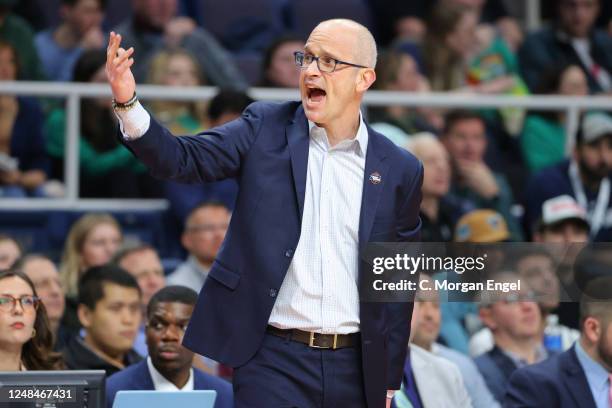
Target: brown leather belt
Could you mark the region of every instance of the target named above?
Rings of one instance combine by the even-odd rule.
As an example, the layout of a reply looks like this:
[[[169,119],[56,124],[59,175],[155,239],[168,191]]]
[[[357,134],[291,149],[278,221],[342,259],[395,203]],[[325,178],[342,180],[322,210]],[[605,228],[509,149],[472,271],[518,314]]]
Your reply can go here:
[[[359,342],[359,333],[345,334],[324,334],[304,331],[297,329],[281,329],[268,325],[267,328],[267,332],[273,335],[305,344],[313,348],[328,349],[337,349],[356,346]]]

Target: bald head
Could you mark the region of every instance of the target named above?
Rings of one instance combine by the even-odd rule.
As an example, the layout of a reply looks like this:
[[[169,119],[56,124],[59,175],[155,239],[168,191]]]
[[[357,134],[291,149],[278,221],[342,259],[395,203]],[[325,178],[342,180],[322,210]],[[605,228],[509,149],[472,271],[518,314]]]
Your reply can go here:
[[[416,156],[416,157],[423,161],[428,154],[434,152],[439,154],[446,155],[446,150],[442,144],[435,135],[427,132],[422,132],[412,136],[406,144],[406,149]]]
[[[321,22],[313,29],[313,33],[321,29],[330,29],[337,30],[346,34],[346,36],[351,38],[354,44],[352,48],[355,52],[355,56],[356,60],[354,62],[371,68],[375,68],[377,57],[377,49],[375,39],[369,30],[361,24],[349,19],[332,19]]]

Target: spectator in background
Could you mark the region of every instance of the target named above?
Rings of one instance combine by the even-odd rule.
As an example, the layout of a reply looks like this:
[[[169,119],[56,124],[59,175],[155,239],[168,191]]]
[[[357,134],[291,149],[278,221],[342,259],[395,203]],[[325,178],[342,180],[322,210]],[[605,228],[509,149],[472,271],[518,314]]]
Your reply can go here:
[[[113,263],[124,269],[136,279],[141,290],[142,296],[142,301],[143,323],[141,325],[133,347],[140,355],[146,356],[148,352],[146,347],[144,322],[146,321],[144,315],[150,300],[153,295],[165,286],[165,277],[162,264],[157,252],[154,248],[147,244],[140,244],[122,248],[116,253],[113,259]]]
[[[373,107],[369,109],[369,116],[372,128],[384,134],[398,145],[403,146],[410,135],[420,131],[434,131],[442,126],[444,120],[435,110],[424,108],[412,108],[404,106],[394,105],[383,107]],[[414,57],[398,50],[389,50],[379,56],[376,69],[377,79],[373,89],[414,93],[428,93],[430,89],[429,82],[421,73]]]
[[[511,375],[517,369],[524,366],[542,361],[550,356],[540,341],[541,316],[537,305],[525,282],[521,282],[520,290],[511,291],[506,293],[499,291],[487,291],[482,293],[483,299],[479,305],[480,309],[480,318],[493,334],[495,345],[491,350],[475,359],[476,364],[496,400],[502,401]],[[500,272],[488,277],[496,282],[515,283],[521,279],[515,272]]]
[[[90,268],[79,281],[78,317],[84,329],[84,337],[78,336],[73,337],[63,352],[66,364],[69,369],[103,369],[108,377],[132,364],[139,362],[143,358],[132,348],[142,318],[141,307],[141,292],[137,282],[133,277],[121,268],[111,265]]]
[[[454,110],[447,114],[441,139],[451,158],[453,169],[453,180],[451,186],[451,192],[455,195],[472,202],[478,208],[488,208],[499,212],[504,218],[512,235],[512,239],[516,241],[522,240],[522,234],[519,224],[510,211],[514,201],[513,195],[506,178],[503,174],[493,172],[484,161],[485,152],[488,144],[484,120],[477,113],[461,110]]]
[[[53,335],[48,325],[45,307],[40,301],[33,284],[27,276],[17,269],[0,271],[0,371],[54,370],[62,368],[61,356],[52,351],[53,343]]]
[[[542,79],[542,74],[557,66],[566,65],[576,65],[582,68],[588,79],[589,88],[592,93],[605,92],[612,92],[612,39],[608,33],[594,27],[600,8],[600,0],[557,0],[557,17],[555,23],[552,27],[547,27],[531,34],[527,37],[519,52],[519,56],[521,71],[530,89],[534,90],[538,88]]]
[[[193,20],[187,17],[177,17],[178,0],[131,0],[132,10],[132,18],[120,24],[114,31],[122,36],[122,43],[125,48],[134,47],[140,53],[132,69],[138,82],[143,82],[146,76],[151,59],[160,49],[182,47],[191,52],[197,59],[209,83],[216,86],[235,89],[246,89],[248,85],[233,63],[229,55],[221,46],[214,37],[203,29],[197,26]]]
[[[580,303],[581,319],[581,335],[572,348],[541,363],[517,370],[512,375],[504,403],[505,407],[511,408],[526,407],[605,408],[610,406],[612,389],[610,381],[612,374],[612,303],[610,299],[612,288],[609,277],[599,282],[593,282],[598,288],[589,289],[595,296],[584,296]],[[610,271],[610,261],[601,266]]]
[[[44,188],[50,164],[45,152],[45,140],[43,134],[42,124],[44,117],[42,110],[38,102],[30,97],[7,95],[0,95],[0,197],[43,197],[47,194]],[[18,50],[7,41],[0,39],[0,81],[14,81],[19,77],[18,72],[24,67],[18,62]]]
[[[153,56],[150,64],[148,76],[148,83],[157,85],[191,87],[203,86],[206,82],[198,62],[191,53],[179,48],[170,50],[161,50]],[[182,101],[162,100],[160,101],[151,101],[148,105],[157,118],[169,129],[175,134],[180,135],[197,133],[204,130],[204,108],[200,102],[194,101]]]
[[[80,139],[79,146],[80,188],[80,197],[115,198],[143,198],[159,196],[159,183],[146,173],[146,168],[133,156],[131,152],[110,135],[114,135],[117,130],[117,120],[112,110],[111,102],[108,98],[88,99],[81,101]],[[47,139],[47,150],[53,161],[54,174],[59,178],[63,178],[67,123],[65,110],[61,107],[51,112],[45,124]],[[75,82],[98,83],[107,81],[104,69],[106,56],[105,50],[90,50],[82,53],[75,65],[74,78]],[[119,182],[108,182],[108,180],[122,180]]]
[[[44,256],[35,254],[30,254],[19,260],[17,267],[23,271],[28,276],[32,282],[36,291],[45,307],[47,314],[49,326],[54,338],[55,349],[59,350],[65,345],[68,334],[60,325],[65,309],[65,302],[64,291],[61,285],[58,271],[54,263],[48,258]]]
[[[566,157],[565,149],[566,143],[565,120],[565,112],[546,111],[544,112],[533,112],[527,116],[524,126],[520,142],[524,160],[530,171],[534,173],[544,168],[558,163]],[[548,75],[544,76],[535,92],[536,94],[574,96],[586,96],[589,92],[587,78],[582,69],[579,65],[568,65],[554,68]]]
[[[39,57],[48,80],[59,81],[71,81],[73,76],[73,67],[84,49],[103,49],[105,40],[101,27],[103,16],[103,11],[106,0],[62,0],[59,12],[61,19],[60,26],[40,32],[36,35],[35,42]]]
[[[168,283],[174,285],[182,285],[199,292],[203,285],[224,239],[231,217],[231,212],[220,202],[206,202],[193,209],[187,219],[181,241],[189,255],[188,259],[177,268],[173,273],[168,276]]]
[[[197,293],[191,289],[180,286],[170,286],[162,289],[153,296],[147,307],[146,320],[146,337],[149,355],[146,360],[133,365],[112,376],[107,380],[106,389],[106,400],[108,408],[112,408],[115,396],[118,391],[127,390],[188,391],[197,390],[213,390],[217,392],[214,408],[233,408],[233,396],[231,385],[223,380],[205,373],[190,365],[195,355],[181,344],[183,336],[197,300]]]
[[[122,234],[120,226],[114,217],[109,214],[94,214],[85,214],[73,224],[68,234],[63,251],[60,269],[60,279],[66,295],[66,311],[62,322],[69,330],[78,330],[80,326],[77,315],[78,282],[84,272],[91,267],[104,265],[109,262],[122,243]]]
[[[605,113],[595,112],[584,115],[576,136],[576,145],[571,158],[551,167],[545,169],[531,178],[526,189],[526,209],[525,218],[528,225],[534,226],[541,217],[543,201],[562,195],[569,195],[576,199],[579,205],[586,210],[590,226],[590,239],[597,241],[612,241],[612,216],[609,216],[612,203],[610,199],[610,172],[612,168],[612,117]]]
[[[440,331],[441,315],[438,291],[434,289],[429,291],[417,291],[412,320],[411,342],[425,350],[456,365],[460,372],[464,384],[474,408],[498,408],[499,404],[493,397],[488,389],[482,376],[473,361],[465,355],[457,351],[436,342]],[[422,275],[421,280],[426,287],[433,288],[434,282],[429,278]],[[450,402],[447,406],[456,406]],[[440,389],[447,389],[441,385]]]
[[[28,23],[22,18],[11,12],[12,8],[17,2],[17,0],[0,0],[0,40],[8,42],[15,51],[17,55],[17,61],[20,68],[18,79],[23,80],[43,80],[42,68],[36,50],[34,40],[34,32]]]
[[[8,235],[0,233],[0,270],[9,269],[22,255],[22,249],[19,243],[15,239]]]
[[[298,88],[299,84],[299,69],[295,63],[294,52],[303,50],[305,43],[303,39],[293,35],[287,35],[277,38],[266,50],[263,58],[262,75],[263,75],[260,86],[265,87]]]
[[[421,133],[411,137],[405,147],[420,160],[426,170],[424,174],[422,189],[423,196],[420,209],[420,215],[422,223],[421,232],[421,239],[425,242],[442,242],[451,241],[455,225],[460,216],[474,208],[471,204],[449,195],[451,172],[449,155],[442,143],[433,135],[428,133]]]
[[[182,226],[190,212],[200,203],[210,201],[221,201],[228,209],[233,209],[238,192],[238,186],[235,178],[201,185],[193,185],[169,181],[163,182],[165,197],[170,201],[171,211]],[[230,90],[221,90],[210,102],[208,108],[208,120],[211,128],[224,124],[239,117],[245,109],[253,100],[246,93]]]

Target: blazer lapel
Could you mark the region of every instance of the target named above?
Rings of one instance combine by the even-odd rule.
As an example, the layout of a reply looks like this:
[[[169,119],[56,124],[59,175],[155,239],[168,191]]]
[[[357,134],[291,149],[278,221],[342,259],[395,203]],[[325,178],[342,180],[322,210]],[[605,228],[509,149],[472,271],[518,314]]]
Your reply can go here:
[[[299,209],[299,217],[301,222],[303,213],[307,174],[308,155],[309,147],[309,135],[308,122],[303,111],[303,107],[299,104],[294,117],[286,128],[286,135],[291,159],[291,163],[295,190]]]
[[[364,174],[362,199],[359,226],[359,246],[362,251],[368,242],[374,219],[376,214],[376,210],[386,181],[389,167],[389,163],[384,161],[386,156],[383,148],[378,139],[379,136],[373,132],[368,128],[369,135]]]
[[[563,358],[563,369],[566,375],[563,378],[566,386],[572,396],[577,407],[595,408],[596,406],[595,402],[589,387],[588,382],[576,355],[575,346],[573,346],[569,352],[565,353],[560,357]]]

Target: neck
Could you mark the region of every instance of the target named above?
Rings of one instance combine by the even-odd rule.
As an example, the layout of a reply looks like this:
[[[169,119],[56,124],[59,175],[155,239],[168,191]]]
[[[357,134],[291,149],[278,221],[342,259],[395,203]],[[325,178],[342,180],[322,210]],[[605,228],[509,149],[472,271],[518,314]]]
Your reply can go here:
[[[211,266],[212,266],[213,260],[205,259],[200,259],[194,255],[194,258],[199,266],[203,269],[207,271],[210,270]]]
[[[411,342],[416,345],[426,350],[431,352],[432,350],[432,342],[423,341],[418,339],[412,339]]]
[[[176,386],[177,388],[182,389],[186,385],[189,378],[191,366],[186,366],[188,367],[183,367],[178,370],[172,371],[162,371],[156,368],[162,376]]]
[[[77,32],[70,27],[67,23],[63,23],[55,30],[54,35],[55,40],[61,47],[66,48],[72,48],[78,44],[79,36]]]
[[[60,319],[49,319],[49,327],[53,335],[55,340],[57,339],[57,335],[59,330],[60,323]]]
[[[595,174],[590,174],[589,170],[585,170],[579,163],[579,170],[580,178],[585,188],[586,188],[592,191],[597,191],[603,178],[593,175]]]
[[[0,371],[21,371],[21,360],[22,346],[8,345],[0,345]]]
[[[504,351],[513,353],[531,364],[535,363],[536,357],[536,344],[537,338],[512,339],[509,336],[495,335],[495,344]]]
[[[125,353],[118,352],[104,348],[104,347],[94,342],[92,337],[87,333],[84,339],[86,345],[95,353],[101,358],[107,362],[117,367],[121,368],[125,367],[124,361]]]
[[[354,139],[359,128],[360,120],[359,112],[355,115],[344,115],[347,117],[337,119],[332,123],[326,124],[322,126],[325,130],[331,147],[332,147],[344,140]]]
[[[595,344],[593,344],[586,339],[582,334],[579,340],[582,348],[587,354],[592,359],[600,365],[607,371],[612,374],[612,367],[603,360],[600,355]]]
[[[422,200],[420,209],[431,221],[436,221],[438,217],[439,207],[439,200],[437,197],[429,195],[426,196],[424,195]]]

